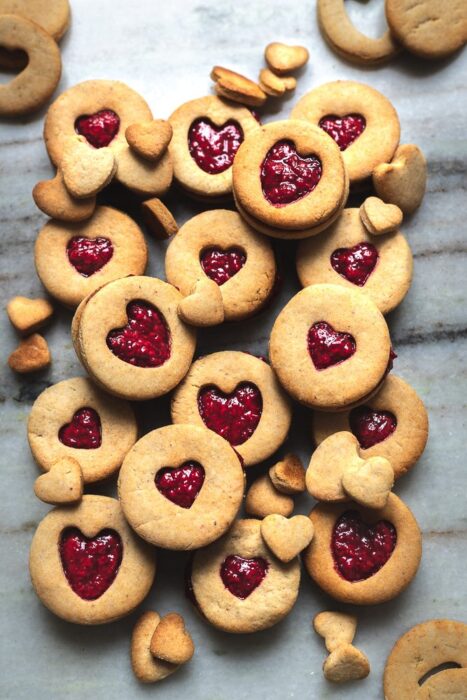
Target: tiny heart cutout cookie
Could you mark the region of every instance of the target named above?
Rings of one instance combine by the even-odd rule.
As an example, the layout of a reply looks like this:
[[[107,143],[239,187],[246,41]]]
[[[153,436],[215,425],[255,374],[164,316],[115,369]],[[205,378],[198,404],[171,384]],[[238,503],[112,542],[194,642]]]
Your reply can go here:
[[[339,683],[362,679],[368,676],[370,671],[370,666],[367,658],[365,654],[351,644],[344,644],[332,651],[324,663],[323,670],[326,679],[332,682]]]
[[[34,332],[46,324],[52,316],[54,311],[52,305],[46,299],[32,299],[25,297],[17,296],[10,300],[7,305],[7,313],[10,321],[17,331],[23,335],[27,335]]]
[[[349,614],[338,612],[324,611],[319,613],[314,617],[313,626],[317,634],[324,638],[327,650],[331,652],[343,645],[351,644],[355,636],[357,624],[357,618]]]
[[[360,208],[360,217],[363,224],[368,231],[373,235],[384,235],[398,230],[403,220],[403,214],[400,208],[394,204],[387,204],[377,197],[368,197],[363,203]]]
[[[151,640],[150,647],[151,654],[156,658],[173,664],[180,665],[189,661],[192,657],[194,653],[194,646],[192,638],[186,629],[183,617],[176,613],[170,613],[161,619],[155,630]]]
[[[359,466],[348,467],[342,477],[342,485],[347,494],[355,501],[370,508],[379,509],[383,508],[386,504],[390,492],[394,484],[394,472],[388,460],[382,457],[372,457],[366,460]]]
[[[70,194],[76,198],[81,199],[96,195],[100,191],[109,184],[115,174],[117,165],[113,153],[110,149],[92,149],[86,142],[85,138],[81,136],[68,137],[60,165],[65,185]]]
[[[312,523],[308,517],[301,515],[295,516],[289,519],[277,514],[273,514],[266,517],[261,524],[261,534],[267,545],[279,560],[285,563],[289,562],[293,559],[304,549],[309,545],[313,537],[314,531]]]
[[[224,309],[221,290],[214,280],[207,278],[197,281],[190,295],[182,299],[178,307],[178,313],[182,320],[191,325],[202,327],[218,325],[224,321]]]
[[[75,503],[81,500],[83,493],[83,476],[81,468],[78,462],[72,458],[63,458],[54,464],[48,472],[38,477],[35,482],[34,487],[35,495],[43,502],[56,505],[64,504]]]
[[[309,52],[305,47],[299,46],[292,46],[277,42],[273,42],[268,45],[265,50],[265,59],[271,70],[280,75],[293,71],[301,67],[307,63],[309,59]]]
[[[162,120],[153,120],[151,121],[133,124],[126,129],[125,136],[128,143],[132,149],[134,151],[143,158],[154,162],[160,159],[166,150],[172,138],[172,127],[169,122]]]

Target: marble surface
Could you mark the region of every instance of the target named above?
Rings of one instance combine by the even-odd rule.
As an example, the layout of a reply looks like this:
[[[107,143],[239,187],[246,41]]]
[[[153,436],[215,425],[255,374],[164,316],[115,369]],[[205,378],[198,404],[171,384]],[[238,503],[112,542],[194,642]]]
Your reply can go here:
[[[34,498],[32,484],[38,473],[29,452],[25,436],[28,413],[35,397],[49,384],[82,373],[69,339],[70,314],[62,310],[46,333],[54,359],[50,369],[36,377],[18,378],[2,366],[0,423],[2,494],[0,509],[0,697],[6,700],[37,698],[145,698],[152,694],[168,699],[221,700],[305,698],[377,700],[383,697],[381,678],[385,660],[395,640],[413,624],[435,616],[467,620],[467,514],[465,500],[467,477],[464,451],[467,333],[465,221],[467,217],[465,182],[467,139],[465,126],[467,51],[438,64],[426,64],[405,54],[385,68],[366,70],[344,63],[326,47],[316,25],[312,0],[172,0],[168,2],[149,0],[73,0],[73,28],[62,43],[64,69],[59,91],[87,78],[122,79],[144,95],[158,117],[167,117],[181,102],[210,92],[209,71],[216,62],[255,76],[262,65],[262,49],[269,41],[280,40],[307,45],[312,58],[301,75],[295,97],[273,104],[266,120],[287,116],[296,99],[312,87],[332,79],[349,78],[364,81],[381,90],[394,102],[402,121],[402,141],[419,143],[429,160],[428,192],[422,207],[403,227],[416,257],[414,283],[403,305],[388,319],[398,357],[394,370],[418,390],[430,411],[431,433],[428,447],[416,468],[397,484],[396,492],[409,504],[423,529],[424,552],[420,572],[408,590],[390,604],[360,610],[356,643],[369,655],[372,671],[367,680],[339,689],[325,682],[320,671],[325,655],[323,642],[311,631],[311,619],[318,610],[337,607],[304,576],[299,601],[289,617],[275,628],[253,636],[231,636],[215,631],[199,619],[183,596],[182,574],[186,555],[161,553],[156,584],[141,609],[178,610],[185,615],[197,647],[195,659],[159,687],[141,687],[131,674],[128,652],[130,632],[137,616],[101,628],[82,628],[62,622],[42,608],[31,587],[27,568],[28,548],[35,528],[49,508]],[[0,124],[0,274],[3,301],[16,294],[37,295],[42,291],[33,266],[33,242],[45,218],[35,207],[31,197],[32,186],[52,173],[42,141],[42,115]],[[254,321],[205,332],[199,343],[199,354],[228,347],[266,353],[269,331],[280,308],[299,287],[293,269],[294,244],[278,246],[287,281],[276,303]],[[364,3],[348,0],[349,9],[358,26],[375,34],[382,25],[382,0]],[[311,451],[308,410],[297,409],[287,449],[297,449],[308,462]],[[168,400],[144,404],[138,412],[145,431],[168,422]],[[180,223],[201,210],[176,192],[168,200]],[[2,313],[0,338],[4,362],[18,340]],[[150,274],[163,275],[163,245],[150,240]],[[297,511],[308,512],[312,500],[305,496],[297,501]],[[112,493],[113,484],[95,487],[93,492]]]

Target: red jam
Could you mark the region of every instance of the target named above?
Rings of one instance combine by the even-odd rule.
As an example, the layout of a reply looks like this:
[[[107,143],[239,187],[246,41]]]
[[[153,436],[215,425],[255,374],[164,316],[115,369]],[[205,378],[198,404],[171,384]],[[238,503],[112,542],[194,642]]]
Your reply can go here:
[[[225,587],[235,596],[241,599],[245,599],[261,584],[268,572],[269,564],[266,560],[260,557],[246,559],[236,555],[230,555],[223,562],[220,569],[220,575]]]
[[[84,277],[89,277],[98,271],[109,262],[113,254],[113,246],[110,240],[104,237],[91,238],[87,238],[79,236],[74,236],[69,241],[67,247],[67,253],[69,261],[78,272]]]
[[[203,485],[205,477],[205,470],[198,462],[188,461],[179,467],[175,468],[166,467],[158,471],[155,478],[155,483],[158,490],[169,500],[180,507],[188,509],[191,508]]]
[[[332,536],[331,547],[336,569],[345,580],[354,582],[368,579],[383,567],[390,557],[396,545],[397,535],[395,528],[390,522],[381,520],[372,525],[363,522],[358,511],[349,511],[342,514],[335,524]]]
[[[397,424],[397,420],[394,414],[388,411],[378,411],[366,406],[361,406],[354,409],[350,412],[349,419],[350,427],[352,432],[357,438],[361,448],[367,449],[385,440],[396,430]]]
[[[84,600],[95,600],[104,594],[113,582],[118,572],[122,559],[123,547],[120,535],[114,530],[103,530],[92,538],[87,538],[78,528],[70,527],[62,532],[59,549],[62,566],[66,577],[73,591]]]
[[[201,118],[194,121],[189,130],[188,139],[189,151],[199,168],[209,174],[219,174],[231,167],[235,156],[244,138],[242,129],[238,123],[232,120],[219,127],[215,126],[208,118]]]
[[[326,133],[332,137],[342,151],[346,150],[362,133],[366,127],[366,120],[362,115],[356,114],[350,114],[341,118],[334,115],[327,115],[320,120],[319,125]]]
[[[298,154],[292,141],[284,140],[274,144],[267,154],[261,166],[260,175],[263,194],[268,202],[275,206],[283,206],[303,198],[315,189],[321,179],[322,171],[321,161],[314,155],[303,157]]]
[[[332,254],[330,259],[333,269],[339,274],[353,284],[361,287],[364,286],[375,267],[379,257],[377,249],[373,244],[364,242],[356,245],[351,248],[344,248],[336,249]]]
[[[108,146],[118,133],[120,125],[120,118],[115,112],[109,109],[105,109],[91,115],[83,115],[77,118],[75,124],[75,130],[78,134],[83,135],[90,144],[96,149]]]
[[[198,394],[198,407],[201,417],[207,428],[220,435],[234,446],[240,445],[250,438],[259,423],[262,412],[262,397],[260,391],[254,384],[246,382],[241,384],[230,394],[225,394],[214,386],[203,387]]]
[[[232,277],[239,272],[246,262],[246,254],[239,248],[232,248],[225,250],[218,248],[212,247],[206,249],[202,252],[200,260],[202,268],[206,275],[216,282],[220,287]]]
[[[63,425],[59,431],[59,440],[68,447],[80,449],[98,449],[101,445],[102,439],[101,422],[98,413],[92,408],[85,407],[76,411],[70,423]]]
[[[127,306],[128,324],[124,327],[110,331],[107,337],[107,345],[114,355],[123,361],[138,367],[152,368],[162,366],[170,356],[171,348],[170,332],[163,315],[150,303],[140,300],[133,300]]]
[[[356,351],[356,344],[352,335],[347,333],[342,333],[333,329],[328,323],[322,321],[316,323],[309,329],[307,343],[308,341],[308,350],[314,365],[317,370],[322,370],[345,361],[351,357]]]
[[[385,375],[386,377],[393,368],[394,360],[398,357],[391,345],[390,351],[389,358],[384,377]]]

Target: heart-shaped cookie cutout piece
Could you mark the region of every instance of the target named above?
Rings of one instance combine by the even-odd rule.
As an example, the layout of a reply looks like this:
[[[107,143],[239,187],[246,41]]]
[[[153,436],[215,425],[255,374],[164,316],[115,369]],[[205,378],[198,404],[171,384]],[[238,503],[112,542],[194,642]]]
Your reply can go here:
[[[19,345],[10,355],[8,359],[8,365],[14,371],[20,374],[24,374],[41,370],[48,366],[51,361],[51,356],[47,342],[40,334],[35,333],[21,341]]]
[[[56,505],[76,503],[81,500],[83,493],[83,475],[79,462],[74,459],[69,457],[65,457],[53,464],[50,470],[36,479],[34,486],[35,495],[43,502]]]
[[[285,517],[289,517],[293,513],[294,502],[291,497],[277,491],[274,487],[268,475],[263,475],[253,482],[246,495],[245,504],[245,511],[250,515],[261,519],[273,514],[278,514]]]
[[[267,95],[258,84],[242,75],[231,70],[220,66],[214,66],[211,72],[211,78],[215,83],[215,91],[219,96],[251,107],[260,106],[266,101]]]
[[[289,495],[295,495],[304,492],[306,488],[305,475],[305,470],[299,456],[289,453],[280,461],[271,467],[269,471],[269,476],[275,488],[280,492]]]
[[[360,680],[367,677],[370,671],[370,667],[368,659],[365,654],[351,644],[344,644],[332,651],[324,663],[323,668],[324,675],[327,680],[337,683],[342,683],[355,680]]]
[[[382,163],[375,168],[372,175],[373,185],[378,196],[386,202],[396,205],[406,214],[410,214],[420,206],[426,190],[427,170],[426,159],[418,146],[411,144],[406,144],[398,147],[391,163]]]
[[[273,514],[264,518],[261,524],[261,534],[265,542],[269,548],[280,561],[287,563],[293,559],[310,544],[313,537],[314,531],[313,525],[310,519],[303,515],[297,515],[289,519],[277,514]]]
[[[178,665],[184,664],[190,660],[194,653],[194,643],[189,633],[186,629],[183,617],[177,613],[169,613],[161,619],[155,630],[150,643],[150,652],[154,657],[163,661]]]
[[[51,218],[72,223],[77,223],[85,220],[91,217],[94,212],[96,205],[96,200],[95,196],[84,199],[78,199],[72,196],[65,186],[62,173],[58,170],[55,177],[50,180],[41,181],[34,186],[32,194],[37,207],[44,213]]]
[[[400,208],[394,204],[387,204],[377,197],[368,197],[363,203],[360,208],[360,217],[363,224],[370,234],[375,235],[384,235],[398,230],[402,223],[403,219],[403,214]]]
[[[64,150],[60,165],[65,185],[70,194],[77,199],[84,199],[95,195],[110,183],[116,171],[117,164],[111,149],[91,149],[82,136],[72,136],[65,139]]]
[[[189,295],[183,298],[178,307],[178,314],[182,320],[191,325],[199,327],[205,327],[217,325],[224,321],[224,309],[222,293],[218,285],[212,280],[206,277],[205,279],[198,280]]]
[[[273,97],[281,97],[284,93],[286,89],[284,83],[280,77],[267,68],[265,68],[260,71],[259,78],[259,84],[263,91],[267,94]]]
[[[342,479],[342,486],[350,498],[368,508],[375,509],[381,509],[386,505],[389,495],[394,484],[394,471],[389,461],[385,458],[376,456],[363,461],[360,465],[352,466],[345,470]]]
[[[7,305],[7,313],[10,321],[17,331],[23,335],[27,335],[36,331],[48,323],[52,316],[54,311],[53,307],[50,302],[44,299],[31,299],[26,297],[18,296],[10,300]]]
[[[154,162],[158,161],[165,152],[172,138],[173,131],[170,123],[161,119],[132,124],[127,128],[125,134],[126,139],[132,150],[144,159]]]
[[[289,45],[278,42],[273,42],[268,45],[265,50],[265,59],[271,70],[280,75],[299,69],[307,63],[309,59],[309,52],[305,47],[297,45]]]
[[[308,491],[317,501],[340,502],[346,501],[348,497],[342,486],[342,477],[347,468],[356,465],[360,466],[363,461],[359,456],[357,438],[348,431],[340,431],[329,436],[318,446],[312,455],[306,474],[306,486]]]
[[[154,683],[162,680],[177,670],[178,666],[166,662],[156,658],[151,654],[150,647],[151,641],[155,631],[160,622],[160,617],[155,611],[146,611],[138,620],[133,631],[131,641],[131,663],[133,671],[137,679],[143,683]]]
[[[165,240],[178,233],[178,226],[176,221],[169,209],[165,206],[161,200],[157,198],[152,198],[142,203],[141,210],[144,222],[150,233],[158,240]]]
[[[327,650],[331,653],[340,646],[352,643],[356,633],[357,623],[357,618],[352,615],[340,612],[326,611],[322,611],[315,616],[313,620],[313,625],[315,632],[324,639]]]

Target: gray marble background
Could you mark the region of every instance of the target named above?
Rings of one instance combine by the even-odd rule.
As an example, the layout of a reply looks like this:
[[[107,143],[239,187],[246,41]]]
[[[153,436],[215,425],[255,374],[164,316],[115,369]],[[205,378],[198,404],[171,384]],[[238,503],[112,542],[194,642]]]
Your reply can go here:
[[[467,521],[465,499],[467,484],[464,443],[465,373],[467,338],[465,229],[467,216],[465,184],[466,157],[467,51],[441,63],[427,64],[404,54],[387,67],[363,70],[343,62],[327,48],[317,28],[312,0],[253,0],[73,0],[73,27],[62,43],[64,69],[59,91],[91,77],[123,80],[144,95],[157,117],[167,117],[181,102],[210,92],[209,71],[217,62],[255,77],[262,66],[262,48],[273,39],[301,43],[310,48],[311,60],[301,75],[296,95],[273,104],[267,119],[288,115],[293,103],[311,87],[340,77],[366,81],[391,98],[401,117],[403,142],[417,142],[429,160],[428,192],[421,210],[403,225],[416,259],[414,283],[404,303],[389,319],[398,358],[394,369],[420,392],[430,412],[431,430],[429,444],[417,467],[397,484],[396,491],[412,508],[424,533],[424,553],[419,575],[406,592],[390,604],[360,610],[356,642],[369,656],[372,670],[368,680],[336,689],[322,678],[324,644],[311,630],[311,619],[319,609],[339,607],[317,590],[304,573],[299,601],[289,617],[273,629],[250,637],[225,635],[202,623],[184,597],[182,575],[186,555],[161,553],[155,586],[141,609],[177,610],[184,614],[197,646],[194,661],[157,687],[141,687],[131,673],[128,653],[130,633],[137,615],[111,625],[88,629],[67,624],[46,611],[33,593],[27,569],[28,548],[35,528],[49,508],[34,498],[32,484],[38,473],[30,455],[25,436],[27,417],[33,400],[46,385],[82,373],[69,339],[70,314],[61,310],[46,334],[53,356],[52,368],[36,377],[19,378],[2,366],[0,432],[2,441],[0,474],[3,482],[0,512],[1,554],[0,579],[0,698],[7,700],[46,698],[144,698],[153,694],[166,699],[222,700],[303,698],[372,700],[383,697],[381,681],[385,660],[395,640],[412,625],[432,617],[467,618]],[[45,218],[35,207],[30,193],[36,181],[50,177],[52,171],[42,144],[42,113],[33,117],[0,124],[0,276],[4,302],[13,295],[41,295],[33,264],[33,241]],[[269,331],[279,309],[298,288],[293,269],[294,244],[280,248],[287,280],[276,303],[254,321],[205,333],[199,344],[199,353],[230,348],[266,353]],[[347,1],[356,25],[374,35],[382,26],[382,0]],[[286,449],[298,449],[307,461],[311,452],[308,411],[299,409]],[[168,422],[168,402],[164,399],[141,406],[140,420],[146,430]],[[201,210],[175,191],[168,199],[180,223]],[[0,337],[4,362],[18,340],[2,313]],[[163,275],[163,245],[150,240],[150,274]],[[312,500],[304,496],[297,503],[298,512],[308,512]],[[94,488],[93,492],[112,493],[112,483]]]

